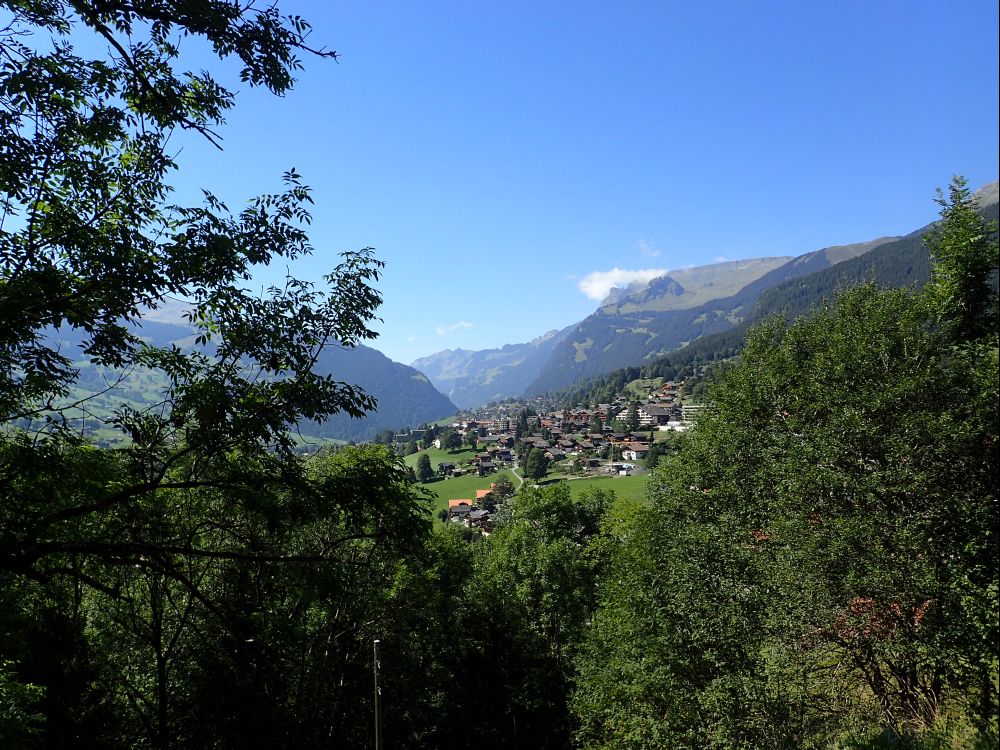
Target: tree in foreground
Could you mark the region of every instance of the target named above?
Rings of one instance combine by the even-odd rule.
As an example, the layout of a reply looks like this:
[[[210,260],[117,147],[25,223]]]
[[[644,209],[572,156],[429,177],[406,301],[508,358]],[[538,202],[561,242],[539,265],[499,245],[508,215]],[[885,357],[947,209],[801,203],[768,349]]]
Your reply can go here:
[[[871,284],[841,293],[835,303],[789,326],[777,319],[755,329],[740,360],[711,390],[712,408],[675,454],[663,457],[650,485],[651,510],[628,530],[601,582],[600,606],[578,666],[580,676],[574,702],[583,746],[598,748],[738,748],[825,747],[850,741],[873,747],[882,734],[900,741],[988,747],[997,742],[998,572],[995,550],[1000,525],[995,479],[998,468],[997,331],[982,323],[996,314],[995,298],[979,304],[996,264],[996,238],[984,220],[970,221],[968,195],[957,181],[933,238],[947,237],[952,248],[984,245],[994,264],[969,262],[962,253],[939,253],[935,279],[925,292],[880,291]]]
[[[324,470],[306,464],[294,453],[296,424],[344,411],[358,417],[375,404],[361,389],[312,370],[323,346],[351,347],[375,335],[368,326],[381,299],[374,287],[382,265],[368,249],[347,253],[319,286],[290,277],[260,297],[245,289],[260,266],[308,255],[311,194],[294,169],[284,174],[284,186],[234,212],[208,191],[201,206],[171,204],[172,133],[189,130],[217,143],[216,132],[235,97],[208,72],[188,73],[180,49],[194,37],[219,57],[234,58],[244,82],[282,95],[291,86],[302,55],[334,57],[309,45],[309,24],[266,3],[209,0],[4,2],[0,44],[0,319],[0,609],[2,689],[17,699],[8,736],[37,736],[44,746],[247,746],[255,727],[276,747],[337,736],[349,741],[369,713],[354,677],[370,668],[361,646],[385,611],[384,586],[425,527],[420,500],[401,465],[385,451],[346,451]],[[156,370],[165,384],[159,403],[142,411],[123,406],[108,419],[128,443],[118,449],[96,449],[79,433],[91,403],[75,386],[78,358],[122,375]],[[135,332],[141,316],[173,297],[188,300],[198,345],[188,349],[151,347]],[[204,721],[208,707],[222,695],[235,698],[217,724]],[[331,694],[334,673],[355,691]]]
[[[609,491],[591,491],[574,500],[566,483],[540,488],[524,487],[504,504],[496,532],[473,547],[472,570],[466,584],[465,631],[476,634],[464,643],[466,666],[456,677],[460,683],[455,696],[470,696],[473,704],[491,707],[478,718],[476,747],[497,748],[523,747],[556,749],[570,747],[572,720],[566,703],[573,679],[573,659],[593,603],[593,581],[596,559],[589,551],[602,515],[613,499]]]
[[[942,220],[934,225],[924,239],[931,252],[933,262],[931,282],[927,291],[941,324],[947,328],[949,336],[958,342],[989,341],[996,336],[1000,316],[997,299],[998,246],[995,223],[984,222],[976,202],[968,189],[965,178],[956,177],[950,186],[947,197],[939,189],[936,201],[941,207]]]

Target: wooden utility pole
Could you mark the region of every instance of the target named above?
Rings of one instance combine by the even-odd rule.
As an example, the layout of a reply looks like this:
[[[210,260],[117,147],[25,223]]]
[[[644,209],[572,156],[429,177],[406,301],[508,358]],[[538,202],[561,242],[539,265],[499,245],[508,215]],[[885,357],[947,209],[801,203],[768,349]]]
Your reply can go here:
[[[375,639],[373,643],[374,687],[375,743],[375,750],[382,750],[381,709],[381,689],[379,683],[379,675],[380,659],[379,655],[380,639]]]

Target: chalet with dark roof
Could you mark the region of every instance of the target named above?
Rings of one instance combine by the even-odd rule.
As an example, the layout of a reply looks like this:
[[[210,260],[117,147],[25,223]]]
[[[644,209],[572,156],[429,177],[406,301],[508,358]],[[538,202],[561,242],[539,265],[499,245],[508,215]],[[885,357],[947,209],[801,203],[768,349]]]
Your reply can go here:
[[[649,426],[654,426],[665,425],[671,418],[673,411],[671,406],[655,404],[642,404],[637,409],[640,425]]]
[[[460,519],[464,518],[472,511],[473,505],[471,499],[452,499],[448,501],[449,506],[448,509],[449,517],[455,519]]]
[[[631,442],[624,445],[622,451],[622,457],[627,460],[636,460],[645,458],[649,450],[648,446],[643,443]]]

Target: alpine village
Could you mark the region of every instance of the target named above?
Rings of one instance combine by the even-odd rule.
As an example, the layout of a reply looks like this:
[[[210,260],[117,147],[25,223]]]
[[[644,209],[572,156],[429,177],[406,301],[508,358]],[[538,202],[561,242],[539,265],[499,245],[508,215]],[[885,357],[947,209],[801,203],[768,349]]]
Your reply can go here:
[[[429,110],[460,119],[476,113],[479,50],[522,72],[514,94],[494,81],[496,131],[455,130],[454,150],[471,138],[524,149],[577,90],[570,84],[529,100],[533,76],[551,76],[570,63],[539,41],[506,53],[500,39],[531,39],[548,25],[507,26],[556,8],[419,8],[479,36],[476,48],[456,28],[405,27],[414,10],[248,0],[0,0],[0,604],[0,750],[334,749],[749,750],[983,750],[1000,748],[1000,568],[997,182],[942,174],[911,210],[928,218],[863,241],[846,230],[840,244],[643,270],[579,276],[568,249],[544,293],[480,291],[503,264],[523,263],[526,286],[533,259],[465,248],[459,261],[445,252],[449,229],[439,226],[406,316],[465,308],[422,342],[432,353],[401,364],[374,347],[408,343],[391,303],[410,267],[385,206],[356,214],[386,233],[387,256],[368,247],[322,258],[327,270],[295,277],[331,228],[377,192],[416,236],[450,179],[482,202],[476,169],[505,185],[504,160],[426,174],[426,191],[402,182],[397,200],[391,168],[330,139],[376,138],[382,127],[413,128],[400,169],[435,145],[416,111],[387,109],[373,74],[420,88]],[[561,8],[565,34],[592,32],[594,62],[625,92],[644,68],[620,70],[647,29],[633,14],[666,12],[643,2],[631,9]],[[306,145],[318,154],[308,170],[287,169],[278,188],[237,206],[228,196],[261,161]],[[441,349],[440,342],[470,340],[488,315],[520,331],[515,312],[536,326],[531,341]],[[524,197],[495,192],[504,225],[530,220],[541,204],[528,185]],[[317,76],[371,107],[305,115],[324,104]],[[305,181],[326,170],[386,181],[313,191]],[[386,72],[376,58],[425,34],[417,58]],[[954,3],[947,13],[985,13],[979,33],[996,46],[995,7]],[[577,113],[543,157],[573,172],[558,150],[587,126]],[[589,294],[591,308],[571,324],[560,288]],[[716,52],[721,45],[678,6],[670,17]],[[810,219],[787,212],[767,217],[773,230],[806,233]],[[273,143],[241,151],[241,126],[273,129]],[[468,83],[468,107],[433,98],[451,80]],[[754,44],[757,25],[736,34],[716,17],[727,44]],[[352,53],[341,55],[315,40],[337,38],[339,15]],[[995,58],[953,67],[951,78],[994,70]],[[717,80],[773,61],[760,49]],[[709,52],[671,75],[709,75]],[[720,225],[740,197],[714,195]],[[585,84],[614,104],[598,73]],[[842,11],[788,6],[786,15]],[[639,241],[649,265],[661,250]],[[773,8],[730,8],[740,18]],[[683,39],[664,36],[657,55]]]

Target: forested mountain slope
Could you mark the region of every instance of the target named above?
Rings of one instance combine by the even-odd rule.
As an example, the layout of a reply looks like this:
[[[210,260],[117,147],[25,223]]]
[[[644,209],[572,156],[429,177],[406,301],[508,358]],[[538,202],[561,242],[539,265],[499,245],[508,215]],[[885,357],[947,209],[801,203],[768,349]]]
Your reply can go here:
[[[761,295],[748,319],[755,322],[774,314],[782,313],[793,318],[815,308],[823,299],[831,299],[837,289],[855,286],[870,279],[884,287],[922,287],[929,280],[931,263],[923,238],[932,225],[928,225],[906,236],[880,246],[868,253],[833,267],[821,270],[806,276],[786,281],[769,289]],[[983,207],[983,213],[987,219],[997,220],[999,207],[995,201]]]
[[[871,280],[884,288],[923,287],[930,278],[930,254],[922,239],[933,224],[899,238],[877,240],[870,251],[831,266],[826,265],[817,255],[828,251],[819,251],[798,258],[767,277],[762,277],[735,296],[746,301],[756,298],[744,319],[725,330],[714,332],[644,364],[640,363],[579,381],[556,389],[568,403],[586,403],[614,390],[617,384],[641,377],[663,377],[671,379],[692,373],[698,365],[734,356],[741,351],[749,329],[772,315],[781,314],[791,319],[807,314],[827,300],[831,300],[839,289],[849,288]],[[976,191],[986,220],[998,220],[997,183],[992,183]],[[795,266],[819,269],[807,275],[793,275]],[[774,283],[774,278],[787,273],[786,279]]]
[[[764,291],[789,279],[805,276],[819,270],[826,269],[868,252],[894,238],[881,238],[867,242],[821,249],[788,260],[750,282],[733,294],[685,309],[656,309],[655,297],[671,293],[677,282],[670,276],[655,280],[648,287],[613,306],[606,306],[582,321],[570,337],[560,344],[526,393],[537,393],[565,387],[578,380],[608,372],[623,366],[640,365],[703,337],[728,331],[740,323]]]
[[[359,419],[342,412],[321,423],[303,422],[299,429],[303,435],[355,441],[369,440],[383,430],[403,428],[440,419],[458,411],[454,403],[436,389],[424,375],[412,367],[393,361],[375,349],[362,345],[352,349],[329,345],[321,352],[314,371],[320,375],[331,375],[340,381],[359,386],[377,400],[377,407]],[[133,370],[113,389],[88,401],[88,410],[98,418],[109,418],[121,403],[140,409],[156,403],[165,383],[163,377],[140,368]],[[194,332],[189,327],[173,322],[166,322],[162,320],[146,320],[131,329],[149,343],[158,346],[175,345],[187,350],[194,344]],[[119,376],[117,371],[97,367],[81,359],[79,376],[74,393],[79,396],[101,392]],[[71,353],[79,349],[80,335],[64,331],[58,337],[64,352]]]
[[[427,375],[435,386],[463,408],[520,395],[529,389],[569,338],[582,341],[579,326],[589,324],[589,319],[559,331],[552,331],[526,344],[511,344],[500,348],[476,351],[464,350],[446,350],[414,361],[412,365]],[[647,313],[657,316],[674,311],[682,326],[691,317],[684,312],[732,294],[783,267],[790,259],[786,257],[767,257],[717,263],[672,271],[640,288],[613,289],[594,315],[601,316],[634,316]],[[626,347],[626,352],[611,352],[610,367],[632,360],[635,355]],[[639,338],[625,343],[639,345],[642,357],[645,353]],[[585,343],[573,351],[587,348]]]
[[[327,421],[318,425],[303,426],[302,431],[307,434],[349,440],[368,440],[385,429],[402,429],[437,420],[455,413],[458,409],[448,397],[438,391],[424,374],[410,366],[393,361],[377,350],[359,345],[355,350],[326,347],[317,362],[317,371],[322,374],[328,373],[345,382],[359,385],[378,400],[378,407],[361,419],[355,419],[344,413],[335,414]]]

